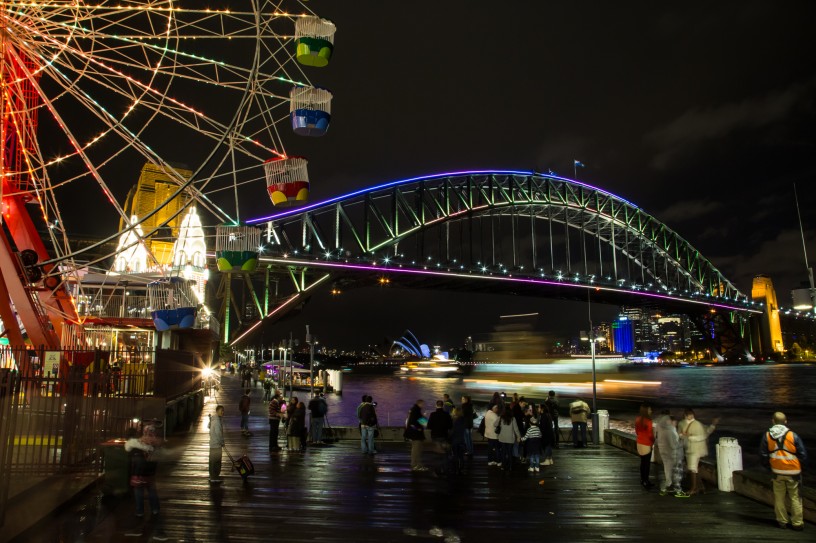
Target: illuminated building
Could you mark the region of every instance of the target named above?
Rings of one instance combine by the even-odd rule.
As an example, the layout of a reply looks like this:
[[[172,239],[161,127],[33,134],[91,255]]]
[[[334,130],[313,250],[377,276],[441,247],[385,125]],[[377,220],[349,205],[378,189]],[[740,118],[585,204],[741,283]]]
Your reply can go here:
[[[764,275],[756,275],[753,280],[751,296],[753,300],[764,304],[764,312],[760,320],[759,332],[758,337],[759,341],[754,350],[759,353],[782,352],[783,348],[782,334],[779,316],[779,308],[775,291],[771,278]]]
[[[161,266],[172,266],[173,241],[178,235],[182,220],[181,210],[189,203],[189,198],[182,194],[171,198],[178,188],[180,183],[192,177],[192,171],[179,168],[168,170],[176,178],[172,178],[167,169],[147,162],[143,167],[136,185],[131,188],[125,203],[125,210],[129,217],[135,216],[143,218],[161,206],[166,200],[171,199],[153,215],[142,220],[141,227],[149,238],[146,242],[147,249],[155,256]],[[161,224],[170,229],[170,235],[160,233],[151,235]],[[120,219],[120,231],[125,228],[124,220]],[[163,236],[168,239],[159,239]]]
[[[635,352],[635,340],[633,323],[626,316],[621,315],[618,321],[613,322],[611,326],[612,330],[612,340],[610,348],[613,352],[617,352],[623,354],[629,354]]]

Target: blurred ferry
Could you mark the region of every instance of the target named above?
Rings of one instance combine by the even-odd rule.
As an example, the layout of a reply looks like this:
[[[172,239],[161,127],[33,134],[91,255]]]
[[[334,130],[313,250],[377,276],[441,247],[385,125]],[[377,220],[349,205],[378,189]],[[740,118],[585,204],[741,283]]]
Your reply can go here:
[[[459,365],[454,361],[441,357],[428,360],[416,360],[408,361],[399,367],[398,374],[406,376],[433,377],[447,377],[458,376],[460,373]]]
[[[466,387],[476,392],[511,390],[541,398],[549,390],[556,390],[559,394],[584,395],[591,393],[593,366],[591,355],[551,354],[556,346],[553,336],[541,330],[542,326],[537,313],[531,314],[502,316],[500,322],[486,340],[477,345],[472,368],[463,380]],[[652,394],[660,381],[646,381],[641,378],[633,380],[633,376],[621,371],[627,361],[622,355],[595,355],[595,376],[598,390],[608,394],[631,393],[635,388],[639,394]]]

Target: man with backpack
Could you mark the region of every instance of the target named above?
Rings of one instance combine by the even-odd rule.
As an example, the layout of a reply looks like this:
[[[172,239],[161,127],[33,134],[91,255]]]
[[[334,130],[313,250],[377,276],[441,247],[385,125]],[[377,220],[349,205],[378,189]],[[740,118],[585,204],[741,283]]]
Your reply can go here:
[[[361,448],[363,454],[372,456],[377,454],[374,443],[375,435],[378,424],[376,412],[372,397],[367,395],[362,398],[364,400],[359,409],[359,418],[361,433]]]
[[[310,413],[310,429],[309,444],[322,443],[322,432],[325,421],[325,417],[328,411],[328,406],[322,393],[311,399],[308,405]]]
[[[799,490],[801,481],[801,471],[807,460],[807,454],[803,442],[797,434],[788,429],[786,417],[781,411],[773,414],[773,425],[764,435],[760,444],[759,453],[764,465],[773,471],[772,483],[775,501],[774,507],[776,519],[780,528],[784,529],[790,526],[793,530],[800,531],[804,530],[803,513],[803,508]],[[786,496],[790,499],[791,507],[791,514],[789,519],[786,504]]]

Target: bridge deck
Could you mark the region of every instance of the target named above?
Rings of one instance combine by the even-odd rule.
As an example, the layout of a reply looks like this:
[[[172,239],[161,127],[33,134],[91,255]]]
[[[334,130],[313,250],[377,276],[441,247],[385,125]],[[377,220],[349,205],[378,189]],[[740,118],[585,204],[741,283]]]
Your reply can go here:
[[[707,541],[804,541],[813,536],[810,524],[803,533],[778,529],[770,508],[732,493],[713,491],[683,500],[642,490],[638,483],[638,460],[610,446],[575,450],[568,446],[555,451],[555,464],[534,475],[521,470],[507,474],[486,465],[484,445],[479,444],[470,474],[450,479],[409,471],[406,443],[380,443],[381,454],[373,458],[363,456],[354,442],[311,448],[305,453],[267,453],[266,422],[257,406],[251,418],[254,438],[240,438],[236,403],[240,393],[236,377],[223,379],[222,400],[226,405],[227,442],[233,454],[249,453],[258,473],[245,485],[225,464],[223,486],[208,484],[206,414],[187,437],[172,439],[168,452],[176,458],[164,462],[158,483],[166,532],[172,541],[197,542],[283,541],[298,542],[482,541],[497,540],[532,541],[552,540],[591,541],[605,539],[682,541],[702,537]],[[132,520],[133,505],[130,499],[98,500],[96,492],[89,492],[16,541],[121,541]],[[429,466],[438,460],[431,452],[425,454]],[[135,542],[149,540],[149,529],[142,538],[126,538]],[[212,403],[205,406],[205,414],[215,407]]]

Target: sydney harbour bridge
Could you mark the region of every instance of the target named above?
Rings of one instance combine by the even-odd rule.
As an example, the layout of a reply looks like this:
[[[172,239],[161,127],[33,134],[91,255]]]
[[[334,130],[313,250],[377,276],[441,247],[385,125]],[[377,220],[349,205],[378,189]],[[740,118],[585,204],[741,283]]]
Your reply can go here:
[[[691,316],[720,352],[736,349],[757,352],[769,349],[762,343],[763,329],[773,309],[743,293],[683,237],[633,203],[594,186],[561,177],[526,171],[466,171],[426,176],[390,182],[301,207],[246,221],[262,229],[263,245],[258,273],[247,284],[263,282],[263,302],[253,294],[261,320],[244,325],[228,339],[234,346],[246,341],[263,322],[270,322],[302,303],[317,288],[341,289],[349,286],[387,281],[400,286],[559,298],[622,305],[650,304]],[[274,296],[270,296],[270,274],[277,279]]]

